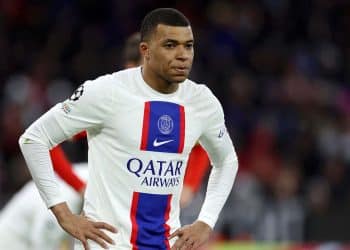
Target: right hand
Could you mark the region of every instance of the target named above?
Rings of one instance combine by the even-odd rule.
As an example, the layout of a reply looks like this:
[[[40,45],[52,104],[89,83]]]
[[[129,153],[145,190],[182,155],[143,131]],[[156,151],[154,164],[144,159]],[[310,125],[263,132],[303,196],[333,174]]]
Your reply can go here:
[[[88,239],[93,240],[105,249],[108,249],[108,243],[114,245],[114,241],[104,232],[101,230],[103,229],[107,230],[113,233],[117,233],[117,229],[110,225],[106,223],[102,222],[95,222],[86,217],[82,215],[78,215],[72,214],[65,202],[50,208],[55,215],[59,223],[64,230],[75,238],[81,241],[83,245],[85,250],[90,250],[88,244]]]

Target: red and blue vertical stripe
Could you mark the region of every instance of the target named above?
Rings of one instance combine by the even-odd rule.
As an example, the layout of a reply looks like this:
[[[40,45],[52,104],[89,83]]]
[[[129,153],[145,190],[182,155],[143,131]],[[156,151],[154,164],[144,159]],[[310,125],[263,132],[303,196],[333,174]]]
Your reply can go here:
[[[131,210],[130,214],[132,225],[132,232],[130,241],[132,246],[132,250],[169,250],[170,246],[168,240],[170,228],[167,224],[171,207],[171,201],[172,195],[163,195],[134,192],[133,195]]]
[[[185,134],[185,110],[183,106],[175,103],[160,101],[150,101],[146,103],[145,101],[141,143],[140,149],[146,151],[164,152],[173,153],[183,153]]]

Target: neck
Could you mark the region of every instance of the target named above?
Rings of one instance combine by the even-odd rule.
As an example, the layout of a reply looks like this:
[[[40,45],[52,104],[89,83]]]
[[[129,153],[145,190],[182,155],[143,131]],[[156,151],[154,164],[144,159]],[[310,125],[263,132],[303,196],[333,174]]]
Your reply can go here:
[[[162,77],[160,74],[158,74],[147,67],[142,66],[141,70],[143,79],[151,88],[161,93],[165,94],[169,94],[174,92],[179,88],[178,83],[170,82]]]

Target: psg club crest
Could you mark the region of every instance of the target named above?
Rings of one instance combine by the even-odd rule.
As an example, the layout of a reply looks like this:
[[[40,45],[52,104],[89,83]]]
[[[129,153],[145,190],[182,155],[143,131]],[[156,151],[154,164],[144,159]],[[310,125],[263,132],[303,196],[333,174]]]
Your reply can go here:
[[[157,124],[158,126],[159,131],[163,134],[166,135],[170,134],[172,132],[174,125],[174,123],[172,119],[169,115],[162,115],[158,120]]]
[[[149,101],[144,103],[144,111],[140,149],[146,151],[176,153],[181,153],[183,152],[185,136],[185,111],[184,106],[174,103],[162,101]]]

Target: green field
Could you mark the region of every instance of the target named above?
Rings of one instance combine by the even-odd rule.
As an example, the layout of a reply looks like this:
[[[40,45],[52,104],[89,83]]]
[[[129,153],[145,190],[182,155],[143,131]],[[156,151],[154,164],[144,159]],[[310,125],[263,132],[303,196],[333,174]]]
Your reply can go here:
[[[269,243],[241,243],[236,242],[238,243],[225,243],[215,244],[214,246],[210,247],[210,250],[287,250],[289,246],[285,245]]]

